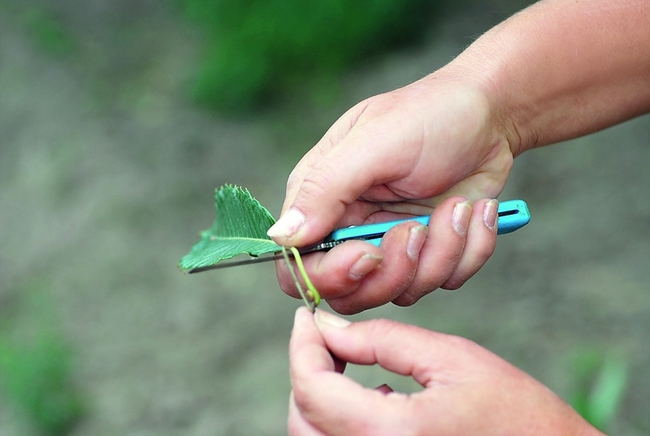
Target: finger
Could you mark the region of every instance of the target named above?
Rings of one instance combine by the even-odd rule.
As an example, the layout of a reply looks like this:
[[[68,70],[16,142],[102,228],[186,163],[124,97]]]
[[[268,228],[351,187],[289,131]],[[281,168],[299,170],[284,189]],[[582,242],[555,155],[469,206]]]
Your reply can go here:
[[[347,150],[340,148],[333,150],[305,175],[301,182],[293,202],[288,210],[268,231],[268,235],[274,239],[278,244],[288,246],[304,246],[322,239],[339,222],[345,211],[346,207],[362,195],[373,184],[373,176],[372,172],[378,163],[371,154],[362,152],[362,147],[355,151],[355,159],[349,159]]]
[[[455,270],[441,287],[448,290],[458,289],[482,267],[493,253],[496,245],[497,233],[498,201],[485,199],[476,202],[473,206],[472,216],[470,222],[465,246],[459,262]]]
[[[317,372],[324,371],[335,371],[335,365],[332,357],[326,347],[323,339],[319,331],[316,327],[311,313],[306,307],[301,307],[296,310],[289,346],[290,358],[295,358],[303,365],[296,367],[299,369],[304,367]]]
[[[531,424],[547,434],[551,427],[560,432],[563,420],[570,430],[577,416],[574,411],[547,388],[525,373],[487,350],[468,340],[438,333],[384,319],[378,319],[345,325],[345,321],[335,315],[318,310],[314,319],[328,348],[336,355],[349,362],[366,365],[378,364],[389,371],[412,377],[426,389],[410,396],[406,408],[399,400],[405,398],[401,394],[374,392],[383,396],[384,401],[377,401],[379,407],[375,413],[383,419],[382,413],[392,413],[383,404],[389,404],[397,410],[397,415],[388,415],[392,420],[410,424],[411,428],[391,433],[386,431],[381,434],[484,434],[486,428],[501,428],[503,434],[520,434],[522,428],[530,428]],[[381,424],[391,424],[380,419]],[[574,428],[567,433],[577,433]],[[379,434],[366,431],[366,434]]]
[[[492,158],[484,162],[479,172],[469,175],[456,183],[455,185],[440,195],[434,198],[434,204],[452,196],[462,196],[473,202],[485,198],[496,198],[502,191],[505,185],[511,170],[514,158],[508,146],[501,146],[494,149]]]
[[[305,424],[301,419],[314,428],[332,435],[367,434],[400,434],[411,419],[407,396],[397,394],[388,395],[372,389],[367,389],[341,374],[334,371],[334,364],[311,314],[303,307],[296,312],[295,322],[290,344],[290,360],[293,395],[296,408],[292,413],[292,423],[299,428]],[[348,322],[337,317],[337,322],[345,324]]]
[[[445,283],[457,267],[463,253],[466,242],[466,236],[472,212],[471,205],[461,197],[453,197],[444,201],[433,211],[429,223],[428,236],[420,253],[417,270],[410,286],[393,300],[394,304],[402,306],[412,305],[425,295],[433,291]]]
[[[478,353],[491,354],[472,342],[461,338],[435,332],[385,319],[377,319],[345,325],[342,318],[322,310],[318,309],[314,317],[315,322],[327,347],[338,357],[350,363],[365,365],[377,364],[389,371],[406,376],[411,376],[424,387],[437,383],[449,384],[454,383],[453,368],[462,367],[464,363]]]
[[[292,171],[288,178],[285,199],[282,210],[283,214],[288,209],[293,202],[297,194],[306,174],[317,165],[322,158],[327,155],[329,151],[340,143],[354,126],[367,107],[369,100],[364,100],[351,108],[338,119],[327,131],[314,147],[307,152]]]
[[[351,293],[357,288],[364,277],[379,266],[383,259],[382,250],[370,243],[361,241],[348,241],[335,247],[328,252],[318,252],[303,257],[303,264],[310,279],[321,295],[322,299],[336,298]],[[275,263],[280,286],[285,293],[295,297],[299,297],[293,278],[284,259]]]
[[[409,287],[417,269],[419,253],[427,237],[428,227],[413,221],[407,221],[389,230],[383,237],[380,248],[383,255],[383,259],[380,265],[365,276],[353,291],[334,298],[327,299],[328,303],[333,310],[343,314],[357,313],[370,308],[377,307],[392,301]]]
[[[390,386],[386,384],[383,384],[375,388],[375,390],[384,394],[386,394],[394,392],[394,391]]]
[[[369,188],[405,177],[416,164],[419,151],[418,147],[402,147],[402,152],[396,155],[393,150],[412,139],[399,128],[381,127],[382,134],[381,141],[376,141],[377,134],[373,133],[383,117],[378,117],[367,128],[354,126],[344,138],[303,175],[290,207],[277,223],[267,233],[278,243],[282,245],[304,246],[322,238],[339,222],[347,207],[361,197]],[[398,195],[384,188],[385,201],[394,201],[398,199]],[[383,201],[379,198],[372,198],[376,201]],[[386,160],[390,155],[390,163]]]
[[[291,436],[322,436],[326,433],[321,432],[315,428],[301,415],[300,411],[295,403],[293,390],[290,395],[288,421],[287,420],[288,434]]]

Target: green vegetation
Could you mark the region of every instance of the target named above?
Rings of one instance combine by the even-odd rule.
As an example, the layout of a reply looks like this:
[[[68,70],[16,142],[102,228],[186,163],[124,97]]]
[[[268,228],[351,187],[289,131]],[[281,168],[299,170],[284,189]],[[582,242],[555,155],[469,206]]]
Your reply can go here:
[[[55,16],[43,10],[37,9],[33,9],[25,15],[25,22],[27,27],[32,38],[43,50],[52,55],[64,55],[70,53],[74,48],[74,43],[71,36],[66,30],[62,22]]]
[[[267,236],[266,231],[276,222],[272,216],[246,189],[231,185],[225,185],[215,190],[215,219],[211,228],[201,232],[201,240],[194,245],[189,253],[180,260],[179,267],[185,271],[208,267],[241,254],[248,254],[252,256],[258,256],[265,253],[281,251],[281,247],[274,242]]]
[[[179,265],[181,270],[189,272],[196,272],[210,268],[223,260],[229,259],[241,254],[247,254],[252,256],[281,251],[298,290],[308,308],[313,312],[320,301],[320,295],[309,278],[303,265],[299,251],[294,247],[289,248],[296,263],[297,268],[308,290],[303,289],[294,269],[290,258],[287,249],[278,245],[267,236],[266,232],[276,222],[271,214],[244,188],[227,184],[215,190],[215,208],[216,216],[211,228],[201,232],[201,240],[192,247],[191,251],[180,260]]]
[[[321,298],[319,293],[311,281],[303,264],[300,253],[297,248],[293,247],[288,248],[293,253],[297,268],[304,282],[307,289],[303,289],[299,279],[294,269],[286,248],[282,246],[282,253],[287,266],[293,279],[297,289],[307,308],[313,313],[320,302]]]
[[[615,417],[623,398],[627,386],[628,368],[625,360],[613,355],[608,355],[592,350],[588,350],[577,355],[574,360],[573,371],[577,386],[570,402],[573,407],[589,422],[605,433]]]
[[[53,322],[49,306],[40,301],[34,307],[34,301],[30,301],[26,308],[30,315],[30,326],[18,326],[13,319],[4,319],[0,331],[0,393],[28,418],[30,424],[41,434],[54,436],[67,434],[72,427],[82,416],[84,412],[81,397],[72,380],[72,354],[62,335],[58,332],[57,323]],[[33,292],[29,292],[27,297],[38,300]]]
[[[77,393],[70,383],[70,352],[61,339],[53,336],[41,338],[36,344],[26,345],[10,344],[5,340],[0,341],[0,374],[3,389],[11,402],[22,409],[42,433],[49,435],[64,435],[82,414],[82,405]]]
[[[397,2],[392,0],[327,0],[307,2],[298,0],[183,0],[187,15],[201,24],[206,36],[206,46],[203,64],[194,87],[194,95],[197,100],[219,110],[231,112],[249,110],[306,83],[331,90],[336,79],[346,68],[376,54],[417,39],[431,23],[432,10],[436,0],[406,0]]]

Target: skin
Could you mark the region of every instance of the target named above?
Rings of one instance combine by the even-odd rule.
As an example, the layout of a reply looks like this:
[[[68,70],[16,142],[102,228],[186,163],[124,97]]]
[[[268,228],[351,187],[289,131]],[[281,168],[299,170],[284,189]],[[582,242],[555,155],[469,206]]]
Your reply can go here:
[[[314,317],[306,308],[300,308],[296,313],[290,345],[291,379],[293,388],[290,400],[288,427],[290,435],[468,435],[479,434],[538,435],[543,434],[602,435],[586,422],[569,406],[542,384],[487,350],[468,340],[382,319],[351,323],[319,309]],[[376,389],[365,388],[342,374],[346,362],[367,365],[377,364],[390,371],[414,378],[424,389],[410,395],[394,392],[386,384]]]
[[[282,217],[268,233],[278,244],[301,247],[320,240],[334,228],[425,214],[432,214],[428,231],[408,222],[389,231],[380,248],[359,241],[345,243],[327,253],[316,253],[305,258],[305,267],[315,286],[334,310],[347,315],[390,302],[403,306],[411,305],[436,288],[457,289],[480,269],[495,250],[496,238],[494,201],[506,183],[515,157],[526,150],[593,132],[650,111],[650,2],[643,0],[542,0],[491,29],[449,64],[421,80],[397,90],[369,98],[346,112],[302,159],[289,177]],[[285,266],[277,264],[280,287],[289,295],[299,296]]]
[[[526,150],[593,132],[650,111],[650,2],[646,0],[543,0],[520,12],[483,35],[447,66],[408,86],[363,101],[343,115],[297,165],[289,178],[282,217],[268,234],[282,245],[303,246],[320,240],[335,227],[432,213],[428,230],[411,222],[390,230],[379,248],[355,240],[305,259],[305,266],[316,287],[334,310],[350,314],[389,302],[408,306],[436,288],[457,289],[483,265],[495,248],[494,201],[506,183],[514,158]],[[353,324],[319,310],[314,318],[305,308],[297,311],[290,347],[292,390],[288,428],[292,435],[495,434],[600,434],[552,392],[531,377],[471,341],[389,321],[375,320]],[[370,391],[342,375],[345,362],[381,366],[393,372],[414,377],[424,389],[410,396],[393,392],[387,385]],[[279,283],[285,292],[296,295],[284,265],[278,265]]]

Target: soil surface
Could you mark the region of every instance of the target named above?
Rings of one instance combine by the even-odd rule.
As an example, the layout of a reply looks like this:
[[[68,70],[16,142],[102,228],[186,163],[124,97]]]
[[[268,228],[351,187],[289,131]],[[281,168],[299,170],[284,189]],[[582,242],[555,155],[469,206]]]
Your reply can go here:
[[[344,77],[341,96],[328,107],[296,102],[244,119],[228,119],[196,107],[186,92],[199,62],[200,38],[189,23],[156,1],[110,2],[41,2],[3,2],[0,7],[0,312],[9,335],[27,338],[40,324],[61,332],[74,354],[73,378],[84,396],[87,412],[70,435],[284,435],[289,386],[287,348],[294,310],[302,303],[281,293],[270,264],[185,276],[175,264],[213,221],[213,189],[226,182],[245,186],[277,216],[283,197],[286,177],[297,160],[344,110],[363,98],[407,84],[448,62],[497,18],[478,10],[454,16],[434,26],[426,44],[368,63]],[[650,341],[650,116],[645,116],[590,136],[527,153],[518,158],[502,199],[525,198],[533,217],[527,228],[500,238],[495,254],[484,268],[458,292],[437,291],[408,309],[388,305],[350,318],[385,317],[470,338],[535,376],[566,399],[576,390],[576,371],[571,364],[578,354],[590,351],[625,358],[629,371],[628,389],[611,430],[615,434],[650,434]],[[30,8],[49,8],[63,21],[75,44],[70,53],[52,54],[41,47],[26,23]],[[30,420],[5,396],[0,396],[0,435],[38,435]],[[369,387],[387,382],[399,390],[417,390],[411,381],[392,376],[376,368],[351,368],[350,375]]]

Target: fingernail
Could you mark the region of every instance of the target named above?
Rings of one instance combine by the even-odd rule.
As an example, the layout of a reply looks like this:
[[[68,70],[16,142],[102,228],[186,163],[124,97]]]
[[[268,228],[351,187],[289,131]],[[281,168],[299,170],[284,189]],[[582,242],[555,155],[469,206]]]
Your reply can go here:
[[[412,259],[417,260],[420,252],[425,242],[428,231],[428,227],[424,225],[420,225],[411,229],[409,233],[409,238],[407,244],[407,255]]]
[[[485,204],[483,214],[483,220],[485,224],[489,229],[494,230],[497,221],[498,213],[498,200],[492,199]]]
[[[342,328],[346,327],[351,324],[350,322],[329,312],[319,309],[317,309],[314,316],[314,319],[317,325],[320,326],[326,325],[338,328]]]
[[[301,212],[296,209],[291,209],[286,213],[267,231],[267,235],[272,238],[282,237],[283,238],[290,238],[297,233],[297,232],[305,222],[306,218]]]
[[[356,281],[360,281],[364,277],[372,271],[376,269],[383,259],[383,256],[371,254],[364,254],[356,261],[350,269],[349,274],[350,278]]]
[[[471,207],[468,201],[460,202],[455,205],[452,217],[452,225],[454,229],[459,235],[464,236],[467,232],[472,211]]]

